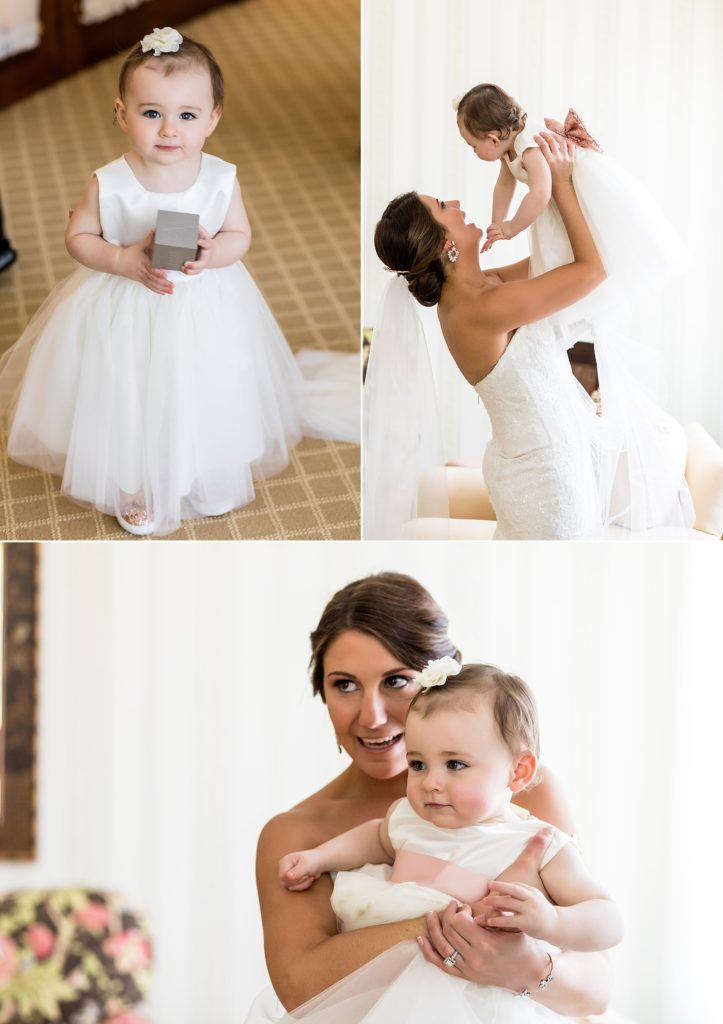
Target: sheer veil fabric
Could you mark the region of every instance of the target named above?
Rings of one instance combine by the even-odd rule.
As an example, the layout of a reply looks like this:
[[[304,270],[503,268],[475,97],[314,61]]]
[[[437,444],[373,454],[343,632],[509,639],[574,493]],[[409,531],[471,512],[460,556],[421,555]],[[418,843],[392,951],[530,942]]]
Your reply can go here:
[[[373,336],[364,391],[363,478],[363,530],[365,539],[394,539],[402,536],[405,524],[417,516],[417,495],[419,480],[426,470],[445,465],[442,435],[436,392],[424,329],[405,281],[395,274],[385,289],[379,325]],[[443,518],[448,516],[448,503],[445,489],[440,485],[437,501],[433,499],[432,514]]]

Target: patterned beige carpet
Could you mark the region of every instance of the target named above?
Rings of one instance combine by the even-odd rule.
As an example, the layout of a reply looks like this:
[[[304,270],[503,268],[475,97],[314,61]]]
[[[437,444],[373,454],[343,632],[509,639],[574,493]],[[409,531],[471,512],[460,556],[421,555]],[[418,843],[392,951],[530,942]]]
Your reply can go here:
[[[246,261],[292,346],[359,350],[359,17],[357,0],[246,0],[221,7],[187,24],[186,31],[211,47],[224,70],[227,86],[224,115],[207,150],[236,164],[255,239]],[[120,59],[110,59],[0,112],[0,185],[8,233],[21,258],[13,268],[0,275],[0,349],[6,350],[48,293],[74,266],[62,243],[68,209],[76,202],[93,170],[122,153],[125,139],[114,125],[112,108]],[[285,473],[259,484],[253,504],[220,518],[188,521],[171,539],[316,538],[359,538],[359,449],[355,446],[305,439],[297,448]],[[59,494],[59,480],[10,462],[0,457],[0,539],[131,539],[113,519],[76,505]]]

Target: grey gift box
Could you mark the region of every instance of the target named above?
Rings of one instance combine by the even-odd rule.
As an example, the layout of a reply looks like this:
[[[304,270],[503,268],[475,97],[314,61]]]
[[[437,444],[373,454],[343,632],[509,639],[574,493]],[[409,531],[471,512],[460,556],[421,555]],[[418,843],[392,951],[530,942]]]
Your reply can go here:
[[[199,224],[199,215],[172,211],[158,210],[151,262],[155,269],[180,270],[185,262],[196,260],[198,244]]]

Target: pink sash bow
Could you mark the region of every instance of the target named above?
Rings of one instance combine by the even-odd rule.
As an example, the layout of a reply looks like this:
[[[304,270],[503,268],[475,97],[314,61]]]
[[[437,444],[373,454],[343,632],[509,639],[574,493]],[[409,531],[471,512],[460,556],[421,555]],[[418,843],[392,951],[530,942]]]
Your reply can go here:
[[[602,153],[602,148],[589,133],[584,123],[574,109],[570,108],[566,117],[564,125],[560,122],[550,118],[544,118],[546,127],[551,131],[568,139],[581,148],[590,148]]]

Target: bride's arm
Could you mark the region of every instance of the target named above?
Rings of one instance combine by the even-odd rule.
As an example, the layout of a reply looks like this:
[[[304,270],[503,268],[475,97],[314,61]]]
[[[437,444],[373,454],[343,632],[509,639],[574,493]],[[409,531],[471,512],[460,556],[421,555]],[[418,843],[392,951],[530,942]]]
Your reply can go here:
[[[573,1017],[604,1013],[608,1005],[612,987],[611,966],[605,953],[564,951],[554,956],[554,982],[541,990],[538,982],[548,974],[549,960],[536,941],[521,933],[490,932],[476,924],[468,912],[459,911],[452,904],[441,917],[432,914],[427,922],[431,942],[424,942],[423,952],[426,959],[448,974],[482,984],[503,987],[516,993],[528,988],[532,998],[562,1015]],[[454,949],[463,950],[462,955],[453,969],[444,966],[443,959]]]
[[[290,1011],[398,943],[427,933],[424,917],[337,934],[337,920],[330,906],[332,884],[328,875],[323,875],[308,891],[297,893],[289,892],[278,882],[277,863],[289,850],[309,847],[315,840],[302,816],[292,812],[273,819],[262,831],[257,850],[257,881],[263,925],[267,967],[274,988],[283,1005]]]
[[[515,281],[527,280],[529,277],[530,258],[528,257],[518,262],[498,268],[489,268],[489,273],[496,275],[505,283]]]

